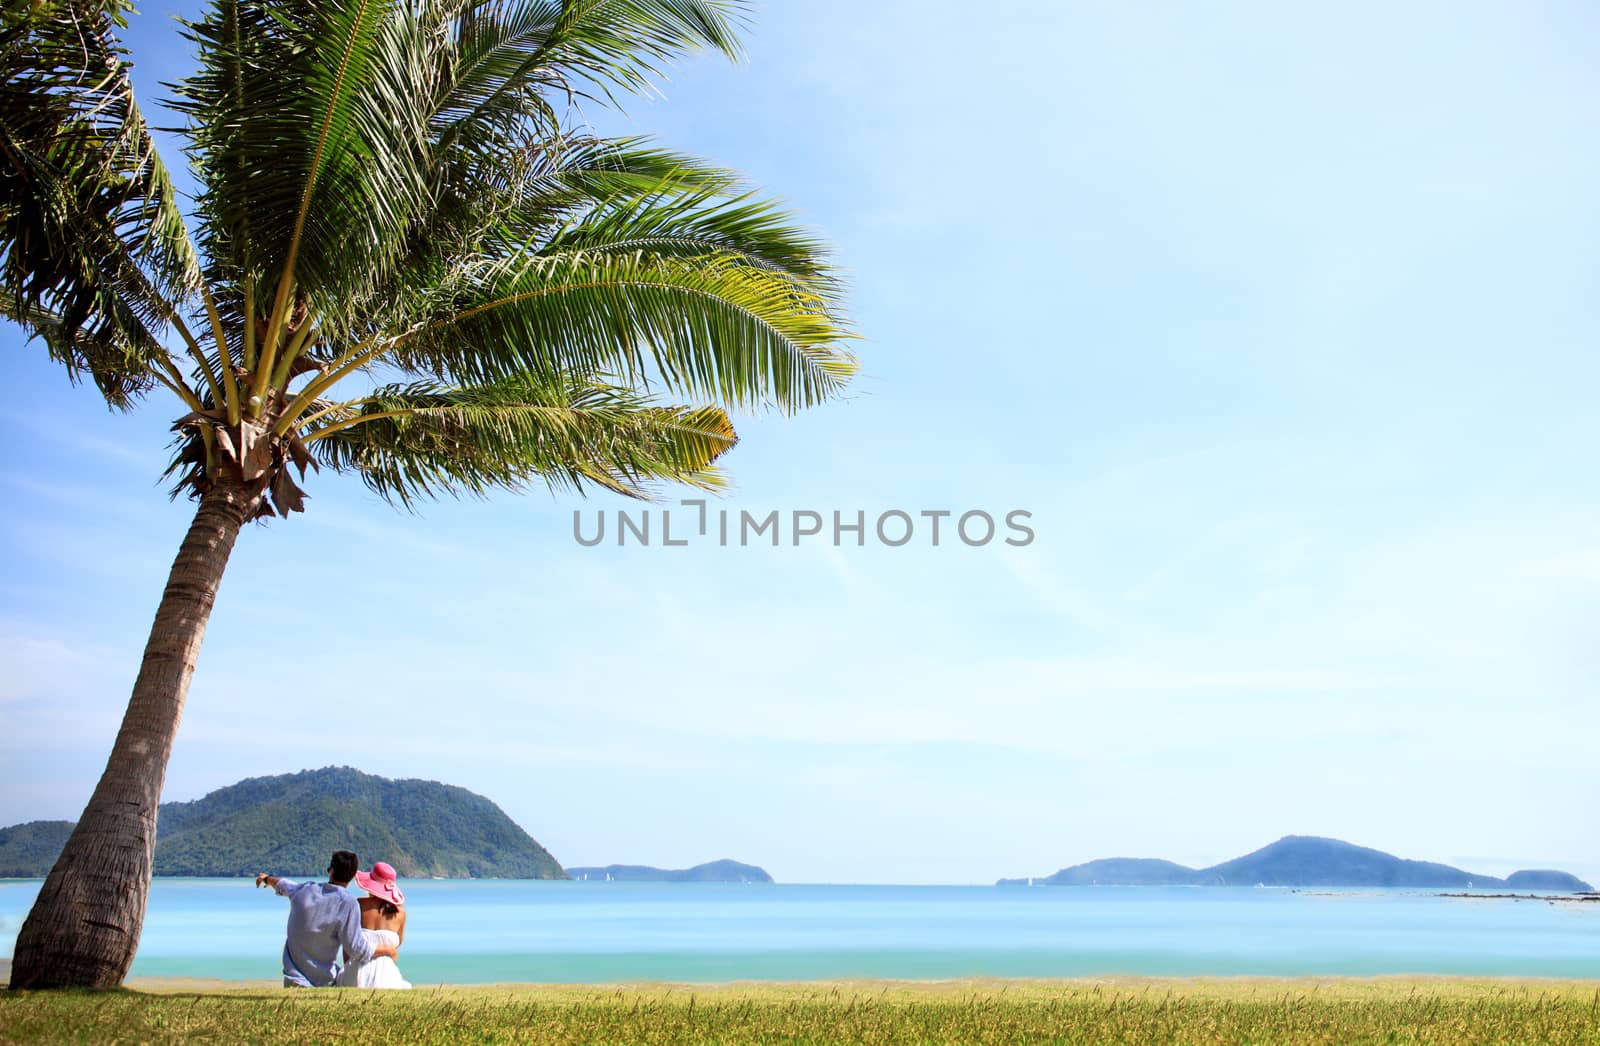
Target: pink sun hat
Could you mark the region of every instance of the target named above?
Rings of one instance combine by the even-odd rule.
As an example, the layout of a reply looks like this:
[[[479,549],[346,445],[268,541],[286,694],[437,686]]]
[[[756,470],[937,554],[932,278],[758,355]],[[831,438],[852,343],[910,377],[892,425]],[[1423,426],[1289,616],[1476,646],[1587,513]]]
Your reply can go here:
[[[359,886],[371,894],[398,905],[404,905],[404,893],[398,888],[396,872],[387,862],[375,862],[371,873],[357,871],[355,878]]]

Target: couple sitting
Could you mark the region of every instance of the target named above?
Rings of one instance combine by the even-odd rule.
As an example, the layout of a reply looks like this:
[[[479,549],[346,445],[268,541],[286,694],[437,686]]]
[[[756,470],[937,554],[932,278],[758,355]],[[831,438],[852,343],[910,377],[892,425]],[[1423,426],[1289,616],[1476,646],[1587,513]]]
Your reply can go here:
[[[284,987],[319,987],[410,988],[395,963],[405,930],[404,895],[397,886],[395,870],[385,862],[376,862],[371,873],[360,872],[356,853],[343,850],[333,852],[326,883],[299,882],[262,873],[255,878],[257,887],[270,887],[291,902],[283,961]],[[358,901],[345,890],[352,878],[370,895]],[[335,961],[342,946],[346,965],[341,970]]]

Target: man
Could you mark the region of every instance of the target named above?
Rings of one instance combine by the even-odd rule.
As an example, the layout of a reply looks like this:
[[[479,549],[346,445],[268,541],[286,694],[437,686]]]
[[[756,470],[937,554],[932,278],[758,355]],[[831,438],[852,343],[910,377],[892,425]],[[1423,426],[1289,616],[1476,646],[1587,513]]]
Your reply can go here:
[[[369,944],[361,928],[359,902],[345,890],[359,867],[355,852],[340,850],[333,853],[326,883],[303,883],[262,873],[256,877],[256,887],[271,887],[278,894],[289,898],[291,905],[283,954],[284,987],[326,987],[334,984],[339,972],[335,961],[342,945],[347,959],[365,963],[377,957],[397,958],[397,950],[387,946],[375,949]]]

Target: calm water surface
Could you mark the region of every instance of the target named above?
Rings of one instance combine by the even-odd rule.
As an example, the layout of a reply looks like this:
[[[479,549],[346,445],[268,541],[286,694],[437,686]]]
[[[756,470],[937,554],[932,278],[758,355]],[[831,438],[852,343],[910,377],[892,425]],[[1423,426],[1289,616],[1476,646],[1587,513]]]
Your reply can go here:
[[[858,886],[583,883],[514,881],[405,881],[410,918],[400,966],[416,983],[703,981],[863,977],[938,978],[971,976],[1427,974],[1600,977],[1600,903],[1449,899],[1412,891],[1325,892],[1264,889]],[[157,879],[133,975],[277,978],[287,902],[245,880]],[[39,881],[0,881],[0,955],[8,956]]]

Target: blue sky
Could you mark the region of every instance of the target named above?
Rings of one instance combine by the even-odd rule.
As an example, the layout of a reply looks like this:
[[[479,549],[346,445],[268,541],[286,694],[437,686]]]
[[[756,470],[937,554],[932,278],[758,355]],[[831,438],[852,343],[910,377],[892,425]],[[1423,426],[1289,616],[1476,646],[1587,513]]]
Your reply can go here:
[[[566,864],[754,861],[786,881],[985,882],[1117,854],[1210,863],[1291,833],[1321,834],[1490,872],[1545,865],[1600,875],[1593,825],[1600,744],[1600,482],[1596,481],[1600,211],[1595,8],[1575,3],[1288,6],[1025,4],[976,22],[969,4],[762,4],[739,68],[708,58],[677,68],[659,99],[598,119],[745,170],[831,239],[849,273],[865,368],[851,399],[792,419],[745,419],[730,510],[1027,509],[1038,537],[1028,546],[578,548],[571,515],[619,505],[536,493],[395,513],[354,483],[316,477],[306,516],[245,532],[224,581],[167,779],[167,798],[188,800],[241,777],[333,764],[457,783],[492,797]],[[115,416],[5,329],[12,390],[0,412],[0,661],[0,823],[77,814],[104,762],[159,592],[192,506],[168,503],[158,483],[173,403]],[[169,18],[192,7],[149,0],[131,30],[138,84],[151,105],[188,59]]]

